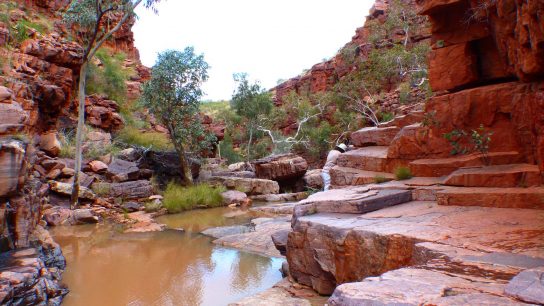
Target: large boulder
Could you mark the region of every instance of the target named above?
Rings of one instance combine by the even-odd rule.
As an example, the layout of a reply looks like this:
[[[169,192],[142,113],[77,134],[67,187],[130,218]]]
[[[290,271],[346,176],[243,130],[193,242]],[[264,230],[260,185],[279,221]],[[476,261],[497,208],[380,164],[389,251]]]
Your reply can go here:
[[[227,191],[222,193],[221,195],[223,198],[223,204],[228,205],[234,204],[237,205],[243,206],[247,206],[251,204],[251,200],[249,199],[245,193],[237,190],[229,190]]]
[[[305,159],[294,154],[284,154],[280,155],[275,155],[251,162],[254,166],[255,171],[257,178],[279,181],[291,180],[301,178],[306,172],[308,168],[308,165]]]
[[[47,132],[49,133],[42,134],[40,137],[40,148],[47,153],[52,156],[57,156],[60,152],[62,146],[60,142],[57,137],[57,133],[55,132]]]
[[[323,179],[321,175],[322,170],[320,169],[315,169],[313,170],[307,171],[303,178],[303,179],[305,186],[310,188],[315,189],[321,190],[323,187]]]
[[[209,181],[211,184],[222,185],[226,187],[227,189],[236,190],[246,193],[248,195],[254,195],[275,194],[279,193],[279,185],[276,181],[261,179],[246,178],[228,177],[212,177]]]
[[[137,180],[140,175],[140,169],[136,163],[127,161],[120,159],[114,159],[107,169],[107,177],[114,182],[123,182]]]

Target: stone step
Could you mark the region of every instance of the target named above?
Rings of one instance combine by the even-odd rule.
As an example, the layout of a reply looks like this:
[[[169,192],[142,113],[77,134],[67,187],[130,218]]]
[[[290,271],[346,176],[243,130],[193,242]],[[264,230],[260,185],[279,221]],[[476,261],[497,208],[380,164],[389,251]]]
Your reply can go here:
[[[462,168],[457,170],[451,174],[445,179],[443,184],[451,186],[478,187],[527,187],[538,186],[542,184],[542,175],[538,166],[529,164],[508,164],[501,165],[478,167]]]
[[[294,216],[297,217],[319,212],[334,213],[338,213],[361,214],[404,203],[411,201],[411,191],[407,190],[388,189],[378,190],[374,190],[364,187],[350,187],[342,189],[334,189],[313,194],[305,200],[299,202],[299,205],[295,206],[294,211]]]
[[[368,127],[364,128],[352,133],[350,138],[351,144],[356,147],[377,146],[388,146],[395,137],[400,130],[400,128],[396,126],[392,126],[390,127]]]
[[[368,277],[361,282],[357,282],[340,285],[334,292],[328,301],[328,305],[334,306],[355,305],[457,305],[495,305],[499,306],[522,305],[531,305],[519,301],[506,295],[504,291],[505,285],[500,283],[490,283],[485,280],[473,279],[425,269],[411,268],[404,268],[385,273],[378,277]]]
[[[363,214],[324,213],[316,209],[306,215],[293,218],[292,232],[288,235],[287,256],[291,276],[298,282],[312,287],[322,294],[331,294],[338,285],[380,275],[389,271],[410,267],[434,270],[441,274],[451,275],[455,274],[464,279],[482,280],[492,286],[499,284],[505,285],[506,281],[522,269],[541,265],[544,261],[544,242],[538,234],[544,232],[544,211],[540,210],[475,207],[441,206],[433,202],[418,201],[402,204]],[[501,296],[504,287],[497,291]]]
[[[516,188],[497,188],[475,187],[450,187],[436,192],[437,201],[439,205],[450,206],[473,206],[503,208],[512,208],[535,209],[544,210],[544,187]]]
[[[394,159],[390,159],[387,157],[388,153],[388,147],[384,146],[370,146],[349,151],[340,155],[337,161],[337,166],[362,170],[378,172],[393,172],[398,167],[408,163]]]
[[[456,170],[465,167],[482,166],[483,164],[481,154],[468,154],[470,155],[453,156],[455,157],[432,159],[421,159],[410,162],[409,165],[411,171],[414,176],[433,177],[447,176]],[[510,152],[493,152],[488,154],[490,163],[492,165],[513,164],[521,162],[522,157],[517,151],[512,151]]]
[[[379,172],[362,170],[351,168],[336,166],[330,170],[331,182],[332,186],[355,186],[362,185],[371,184],[389,181],[396,179],[393,174],[385,172]]]

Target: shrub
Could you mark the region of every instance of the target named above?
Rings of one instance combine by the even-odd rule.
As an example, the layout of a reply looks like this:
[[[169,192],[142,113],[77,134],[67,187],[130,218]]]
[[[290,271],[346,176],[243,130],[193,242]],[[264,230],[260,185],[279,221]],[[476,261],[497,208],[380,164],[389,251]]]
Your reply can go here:
[[[379,114],[381,119],[380,122],[387,122],[393,120],[395,116],[393,113],[387,112],[383,112]]]
[[[162,208],[162,204],[159,202],[149,201],[144,204],[145,207],[145,211],[148,213],[155,212],[161,209]]]
[[[225,187],[215,187],[205,184],[201,184],[188,187],[184,187],[172,182],[168,184],[164,193],[163,206],[167,209],[169,213],[177,213],[198,207],[199,208],[203,207],[208,208],[222,206],[223,200],[221,193],[225,191]]]
[[[401,104],[407,104],[411,102],[411,90],[410,85],[406,82],[404,82],[399,85],[399,100]]]
[[[471,136],[471,140],[474,145],[475,149],[482,154],[482,160],[485,165],[490,165],[491,162],[489,156],[489,145],[491,141],[491,137],[494,133],[485,131],[484,125],[480,125],[480,127],[476,130],[472,130]]]
[[[391,180],[392,179],[389,179],[381,175],[378,175],[374,177],[374,182],[377,184],[379,184],[387,182]]]
[[[118,134],[117,139],[122,142],[129,145],[134,145],[152,149],[164,151],[173,149],[173,146],[167,134],[156,132],[143,132],[136,128],[131,126],[127,126]]]
[[[229,164],[240,162],[243,161],[243,157],[238,153],[234,150],[232,139],[232,138],[229,134],[225,134],[224,140],[220,142],[219,146],[219,150],[222,158],[228,159],[227,160]]]
[[[59,133],[59,140],[61,144],[61,149],[59,155],[59,157],[66,158],[73,158],[75,154],[75,131],[71,130],[61,130]]]
[[[395,171],[395,176],[397,180],[406,180],[412,178],[413,176],[410,169],[406,167],[398,167]]]
[[[102,65],[100,66],[93,62],[89,65],[88,78],[87,76],[86,91],[90,94],[102,94],[116,101],[121,105],[125,104],[126,96],[126,86],[125,82],[129,79],[129,76],[132,72],[124,67],[123,63],[126,57],[125,53],[120,53],[112,54],[112,52],[106,49],[102,49],[97,52],[96,57]]]

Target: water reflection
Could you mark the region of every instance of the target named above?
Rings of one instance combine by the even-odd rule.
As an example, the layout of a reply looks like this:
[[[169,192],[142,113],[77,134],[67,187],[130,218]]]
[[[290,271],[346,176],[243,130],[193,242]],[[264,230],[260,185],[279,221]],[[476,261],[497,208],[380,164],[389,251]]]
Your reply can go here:
[[[279,270],[283,259],[264,257],[212,245],[210,238],[191,232],[184,233],[170,229],[162,233],[122,234],[114,228],[102,225],[98,226],[59,227],[53,230],[53,235],[62,248],[68,263],[67,269],[63,277],[63,281],[71,291],[62,305],[225,305],[268,288],[281,279]],[[193,225],[186,218],[184,222],[192,228],[205,228],[209,226],[202,219],[213,220],[213,227],[222,217],[222,211],[208,210],[216,218],[210,218],[200,213],[203,218],[192,218]],[[231,219],[220,222],[233,224]],[[180,216],[172,216],[177,220],[173,220],[179,222]]]

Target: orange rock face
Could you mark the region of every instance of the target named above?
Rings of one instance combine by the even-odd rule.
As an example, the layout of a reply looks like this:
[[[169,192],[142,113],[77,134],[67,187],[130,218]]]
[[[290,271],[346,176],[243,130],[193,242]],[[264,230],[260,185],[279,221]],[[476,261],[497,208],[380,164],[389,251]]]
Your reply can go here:
[[[489,152],[519,152],[523,162],[539,165],[544,170],[544,114],[543,110],[544,98],[544,58],[543,54],[544,42],[542,13],[544,5],[541,1],[527,1],[520,3],[510,0],[486,1],[452,0],[418,0],[419,12],[428,16],[432,26],[432,52],[430,62],[430,81],[432,88],[438,95],[429,100],[425,110],[427,122],[423,125],[405,127],[392,143],[389,152],[389,158],[411,159],[448,157],[453,146],[444,139],[444,134],[454,131],[465,131],[468,135],[459,140],[459,145],[475,152],[475,145],[470,139],[470,134],[481,126],[491,135]]]

